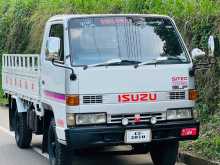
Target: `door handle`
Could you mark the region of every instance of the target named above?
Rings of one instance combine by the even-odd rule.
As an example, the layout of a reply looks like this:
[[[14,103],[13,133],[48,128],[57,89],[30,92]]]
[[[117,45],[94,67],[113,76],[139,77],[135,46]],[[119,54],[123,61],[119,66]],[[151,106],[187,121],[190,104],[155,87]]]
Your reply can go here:
[[[43,80],[41,81],[42,85],[45,85],[45,81]]]

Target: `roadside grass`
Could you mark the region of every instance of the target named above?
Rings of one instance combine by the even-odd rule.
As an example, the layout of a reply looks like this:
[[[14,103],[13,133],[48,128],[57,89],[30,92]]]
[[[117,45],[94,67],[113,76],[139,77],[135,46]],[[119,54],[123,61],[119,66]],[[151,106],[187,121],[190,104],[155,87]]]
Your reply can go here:
[[[181,146],[181,151],[189,152],[190,153],[199,157],[204,158],[208,160],[219,161],[220,159],[220,114],[216,114],[212,116],[208,116],[204,121],[204,119],[200,119],[201,123],[200,130],[200,136],[197,140],[193,141],[190,141],[182,142],[180,146]]]

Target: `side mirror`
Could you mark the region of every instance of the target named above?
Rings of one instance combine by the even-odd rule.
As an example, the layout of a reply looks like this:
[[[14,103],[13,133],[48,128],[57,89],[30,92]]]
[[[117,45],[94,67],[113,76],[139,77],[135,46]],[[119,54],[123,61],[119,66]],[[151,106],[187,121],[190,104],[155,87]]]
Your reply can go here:
[[[208,42],[209,54],[211,56],[216,56],[214,57],[220,56],[220,43],[218,38],[211,35],[209,38]]]
[[[206,55],[205,54],[205,52],[198,48],[194,48],[191,52],[192,58],[195,59],[198,57]]]
[[[52,60],[50,61],[54,60],[58,60],[59,58],[60,46],[60,42],[61,44],[60,38],[56,37],[49,37],[47,41],[46,50],[47,61],[48,60]]]

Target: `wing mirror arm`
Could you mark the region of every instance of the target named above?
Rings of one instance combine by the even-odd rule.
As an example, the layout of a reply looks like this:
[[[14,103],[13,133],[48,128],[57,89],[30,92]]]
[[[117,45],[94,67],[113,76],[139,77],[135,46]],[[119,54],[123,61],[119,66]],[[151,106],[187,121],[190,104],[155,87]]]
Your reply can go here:
[[[63,68],[71,70],[70,79],[71,81],[75,81],[77,78],[76,74],[74,72],[73,68],[63,65],[60,65],[57,61],[56,63],[55,59],[52,59],[52,63],[54,66]]]
[[[195,72],[195,70],[204,70],[208,69],[213,66],[213,65],[217,63],[217,58],[220,54],[220,43],[218,38],[213,36],[210,36],[208,42],[208,48],[209,48],[207,56],[205,52],[198,48],[194,48],[191,52],[192,58],[195,62],[193,67],[192,72]],[[202,59],[203,62],[198,62],[200,57],[207,57]],[[206,60],[206,61],[203,60],[207,59]]]
[[[61,41],[60,38],[56,37],[49,37],[47,41],[46,48],[47,60],[51,61],[54,66],[63,68],[71,70],[70,80],[73,81],[75,81],[77,78],[76,74],[74,72],[73,68],[66,66],[62,64],[57,61],[59,57]]]
[[[190,70],[189,72],[190,76],[193,76],[191,77],[195,76],[196,71],[200,71],[209,69],[209,67],[210,69],[212,65],[216,63],[211,62],[213,63],[209,62],[207,63],[199,63],[193,64],[193,66]]]
[[[190,76],[195,76],[196,71],[201,70],[206,70],[210,68],[215,64],[217,63],[217,58],[215,58],[220,56],[220,42],[218,38],[211,35],[208,40],[208,46],[209,50],[208,51],[208,55],[206,55],[206,53],[200,49],[196,48],[191,51],[192,58],[194,62],[192,69],[189,72]],[[200,57],[206,57],[206,61],[204,63],[204,58],[203,58],[202,62],[198,62],[200,61],[196,59]]]
[[[190,72],[191,75],[195,75],[195,71],[198,70],[200,70],[202,68],[206,68],[207,65],[209,65],[209,63],[203,63],[205,62],[201,63],[202,62],[198,63],[197,63],[199,58],[203,57],[207,54],[205,52],[198,48],[194,48],[191,52],[191,55],[194,62],[192,70]]]
[[[192,59],[195,60],[199,57],[205,56],[207,54],[205,52],[198,48],[195,48],[191,51]]]

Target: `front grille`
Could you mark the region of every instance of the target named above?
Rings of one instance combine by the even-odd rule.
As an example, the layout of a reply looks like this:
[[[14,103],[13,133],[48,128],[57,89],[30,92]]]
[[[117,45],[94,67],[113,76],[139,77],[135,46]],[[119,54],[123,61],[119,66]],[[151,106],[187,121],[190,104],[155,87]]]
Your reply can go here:
[[[176,91],[174,92],[170,92],[169,94],[169,98],[172,100],[184,100],[186,98],[185,93],[185,91]]]
[[[119,124],[121,123],[123,118],[127,118],[129,120],[129,124],[131,124],[135,123],[135,115],[137,114],[116,114],[112,115],[108,115],[108,123],[111,124]],[[144,123],[148,123],[152,117],[156,117],[157,121],[161,121],[166,120],[166,113],[149,113],[145,114],[139,114],[140,116],[140,122],[139,122],[140,124]]]
[[[102,103],[103,101],[102,95],[86,95],[88,96],[83,96],[83,104],[93,104]]]

